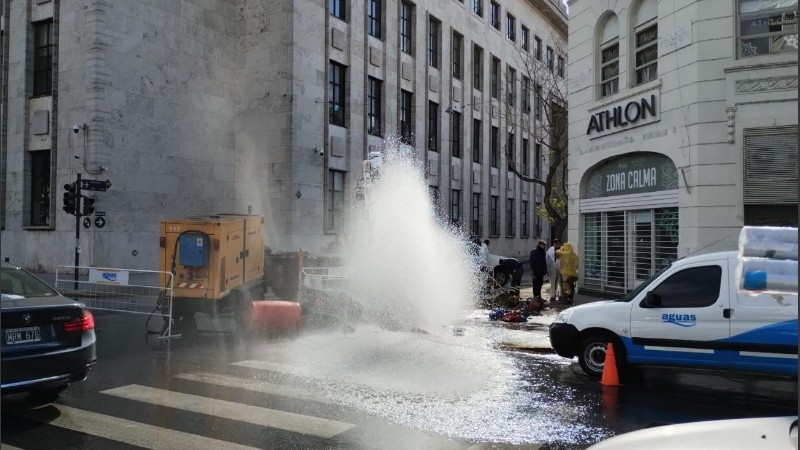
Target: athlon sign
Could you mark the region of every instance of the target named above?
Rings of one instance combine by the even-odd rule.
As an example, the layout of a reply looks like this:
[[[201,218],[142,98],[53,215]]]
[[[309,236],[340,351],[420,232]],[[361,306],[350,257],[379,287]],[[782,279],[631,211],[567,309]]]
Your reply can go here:
[[[590,110],[590,118],[588,127],[586,132],[590,139],[597,138],[643,125],[652,123],[660,120],[660,96],[659,87],[641,94],[607,105],[595,110]]]

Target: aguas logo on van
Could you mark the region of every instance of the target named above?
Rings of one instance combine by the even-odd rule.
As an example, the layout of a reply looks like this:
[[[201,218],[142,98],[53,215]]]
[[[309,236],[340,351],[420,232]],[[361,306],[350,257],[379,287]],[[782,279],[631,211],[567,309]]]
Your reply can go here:
[[[696,325],[697,319],[695,314],[662,314],[662,322],[674,324],[683,327],[691,327]]]

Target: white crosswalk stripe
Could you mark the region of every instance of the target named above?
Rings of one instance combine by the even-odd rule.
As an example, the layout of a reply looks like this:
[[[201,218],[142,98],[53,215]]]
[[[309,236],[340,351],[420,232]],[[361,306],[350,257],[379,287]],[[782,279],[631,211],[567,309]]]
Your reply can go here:
[[[339,405],[338,403],[316,395],[306,390],[284,385],[277,384],[263,381],[258,381],[225,375],[206,372],[181,374],[175,376],[176,378],[220,386],[239,389],[259,393],[293,398],[303,400],[313,401],[318,403]]]
[[[15,410],[13,414],[30,420],[43,422],[59,427],[136,446],[153,449],[223,449],[242,450],[255,448],[224,441],[115,417],[58,404],[53,404],[52,407],[57,408],[60,414],[50,414],[44,419],[34,410]]]
[[[168,407],[227,419],[234,418],[239,421],[324,438],[330,438],[342,433],[354,427],[352,424],[293,413],[205,397],[132,384],[103,391],[101,393],[118,397],[142,402],[164,407]]]
[[[7,444],[0,444],[0,450],[22,450],[24,449]]]

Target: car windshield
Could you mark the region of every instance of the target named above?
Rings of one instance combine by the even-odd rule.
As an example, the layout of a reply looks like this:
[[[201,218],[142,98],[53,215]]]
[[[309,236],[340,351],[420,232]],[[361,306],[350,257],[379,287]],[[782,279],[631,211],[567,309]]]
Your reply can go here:
[[[24,270],[12,267],[2,267],[0,270],[0,300],[11,300],[24,298],[56,296],[57,292],[40,280]]]
[[[671,266],[667,266],[653,273],[648,279],[644,281],[635,288],[616,301],[625,302],[631,301],[634,298],[641,292],[666,270]]]

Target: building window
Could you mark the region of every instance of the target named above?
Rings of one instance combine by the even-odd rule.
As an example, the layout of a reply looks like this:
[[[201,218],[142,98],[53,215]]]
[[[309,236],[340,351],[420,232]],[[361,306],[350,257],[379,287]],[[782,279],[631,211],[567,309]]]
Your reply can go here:
[[[401,2],[400,21],[400,43],[401,51],[407,54],[413,55],[413,22],[412,24],[413,16],[413,6],[407,2]]]
[[[451,208],[450,213],[451,223],[455,226],[460,226],[462,221],[461,210],[461,190],[451,190]]]
[[[413,144],[413,114],[414,102],[412,93],[401,89],[400,108],[400,126],[401,140],[404,144],[411,145]]]
[[[617,93],[619,89],[619,45],[617,41],[601,49],[601,97],[605,97]]]
[[[51,19],[46,21],[33,23],[34,42],[33,81],[33,96],[47,96],[52,95],[52,81],[53,49],[54,45],[53,38],[53,23]]]
[[[507,104],[513,108],[516,104],[516,71],[508,66],[507,71],[507,85],[506,89],[507,95]]]
[[[490,203],[490,236],[499,236],[499,196],[491,196]]]
[[[329,14],[342,20],[346,20],[346,0],[329,0]]]
[[[381,136],[381,113],[382,83],[381,81],[371,77],[369,77],[368,82],[368,133],[377,136]]]
[[[491,74],[491,94],[492,98],[497,99],[499,95],[500,69],[500,61],[497,57],[492,57]]]
[[[452,53],[452,74],[453,78],[460,80],[462,79],[463,55],[462,47],[463,41],[463,37],[459,34],[454,32],[452,41],[451,45]]]
[[[528,28],[524,26],[521,26],[521,44],[522,48],[526,53],[531,51],[530,50],[530,32]]]
[[[429,193],[433,208],[437,218],[441,217],[439,189],[438,186],[430,185],[429,188]]]
[[[536,60],[541,61],[542,59],[542,42],[541,40],[537,35],[534,39],[534,48]]]
[[[491,138],[490,159],[491,167],[498,167],[499,159],[499,128],[493,126],[491,129]]]
[[[433,101],[429,101],[428,120],[428,149],[435,152],[438,151],[439,131],[439,105]]]
[[[557,61],[557,75],[562,78],[564,77],[565,64],[565,60],[562,56],[558,56]]]
[[[512,133],[508,133],[506,147],[507,151],[506,153],[508,171],[512,171],[516,162],[516,158],[515,135]]]
[[[479,91],[483,90],[482,89],[482,76],[483,50],[477,46],[473,46],[473,58],[472,62],[473,74],[473,88]]]
[[[501,26],[500,21],[500,6],[496,2],[492,1],[490,3],[490,25],[499,31]]]
[[[507,19],[506,30],[508,39],[512,41],[516,41],[516,20],[514,16],[510,14],[507,14]]]
[[[506,204],[506,233],[507,237],[515,237],[515,219],[514,198],[508,198]]]
[[[636,33],[635,68],[635,84],[639,85],[656,79],[657,75],[657,60],[658,56],[657,35],[657,24],[654,24]]]
[[[331,61],[329,65],[329,123],[341,126],[345,126],[345,77],[346,67],[340,64]]]
[[[542,116],[542,88],[540,84],[536,83],[534,85],[534,116],[536,120],[541,120]]]
[[[529,202],[526,200],[522,200],[521,219],[521,237],[526,238],[529,236],[529,221],[528,223],[529,213],[528,208]]]
[[[368,0],[368,31],[369,35],[379,39],[381,39],[381,5],[379,0]]]
[[[606,17],[602,25],[602,30],[598,52],[600,55],[600,93],[601,98],[617,93],[619,89],[619,44],[618,21],[617,17],[612,14]]]
[[[471,229],[471,233],[476,236],[482,235],[481,218],[480,210],[481,202],[481,193],[472,193],[472,202],[471,207],[472,213],[471,218],[472,222]]]
[[[439,59],[438,50],[439,42],[440,22],[432,18],[429,20],[428,47],[428,60],[430,67],[439,68]]]
[[[528,176],[530,172],[529,169],[530,164],[529,157],[530,157],[529,152],[530,151],[529,147],[529,143],[528,139],[522,139],[522,171],[523,175]]]
[[[481,121],[477,119],[473,119],[472,136],[472,150],[473,162],[477,163],[481,163],[482,151],[482,125]]]
[[[472,11],[476,14],[481,17],[483,17],[483,0],[472,0]]]
[[[343,216],[344,210],[343,206],[344,196],[344,178],[345,172],[334,170],[329,170],[328,188],[327,231],[340,231],[343,223]]]
[[[738,45],[739,57],[750,57],[785,52],[798,52],[797,0],[775,1],[747,0],[738,0],[738,10],[739,14],[738,27]]]
[[[530,113],[530,82],[529,77],[523,76],[521,80],[521,86],[522,100],[521,107],[523,113]]]
[[[534,147],[534,177],[539,180],[541,176],[542,152],[542,144],[536,143]]]
[[[546,49],[547,66],[551,73],[554,71],[554,53],[552,48],[548,46]]]
[[[51,154],[50,150],[29,151],[30,161],[30,218],[29,222],[30,226],[48,226],[50,222],[51,186]]]
[[[453,111],[451,114],[452,136],[452,143],[451,150],[452,156],[457,158],[461,158],[461,136],[462,124],[461,113]]]

